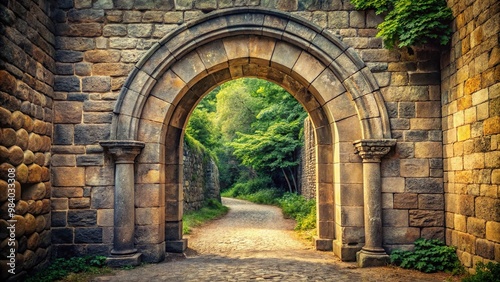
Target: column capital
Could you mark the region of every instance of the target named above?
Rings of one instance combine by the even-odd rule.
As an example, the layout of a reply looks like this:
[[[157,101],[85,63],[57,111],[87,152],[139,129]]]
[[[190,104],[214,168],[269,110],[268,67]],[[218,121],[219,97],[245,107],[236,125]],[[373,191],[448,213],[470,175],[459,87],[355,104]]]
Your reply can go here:
[[[108,141],[100,141],[99,144],[109,152],[113,157],[117,163],[133,163],[135,158],[141,151],[145,147],[145,143],[137,141],[131,140],[110,140]]]
[[[357,154],[362,158],[364,162],[380,162],[381,158],[386,155],[390,151],[391,147],[395,146],[397,140],[393,139],[366,139],[362,140],[358,140],[353,143]]]

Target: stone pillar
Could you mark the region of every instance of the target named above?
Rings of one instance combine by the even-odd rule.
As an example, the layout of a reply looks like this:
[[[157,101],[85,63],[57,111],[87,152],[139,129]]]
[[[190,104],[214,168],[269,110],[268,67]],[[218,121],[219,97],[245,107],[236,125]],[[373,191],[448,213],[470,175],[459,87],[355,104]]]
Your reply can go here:
[[[363,179],[364,203],[365,244],[356,256],[359,267],[381,266],[387,264],[389,257],[382,247],[383,238],[382,221],[381,181],[380,163],[383,156],[385,156],[396,143],[396,140],[390,139],[381,139],[377,140],[359,140],[354,142],[356,152],[363,160]]]
[[[141,151],[145,144],[141,142],[126,140],[113,140],[111,141],[103,141],[99,144],[106,149],[113,157],[115,161],[115,180],[114,203],[114,231],[113,248],[110,256],[107,261],[109,266],[118,267],[128,265],[139,265],[141,255],[134,246],[135,213],[134,194],[134,187],[135,183],[134,176],[134,161],[136,157]]]

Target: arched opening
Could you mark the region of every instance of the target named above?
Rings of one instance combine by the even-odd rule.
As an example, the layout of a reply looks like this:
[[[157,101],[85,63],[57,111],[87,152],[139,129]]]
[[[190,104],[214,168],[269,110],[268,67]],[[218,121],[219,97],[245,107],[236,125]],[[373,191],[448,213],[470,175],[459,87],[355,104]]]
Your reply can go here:
[[[366,207],[366,174],[362,160],[353,150],[354,140],[378,140],[390,138],[389,124],[386,109],[374,77],[355,52],[329,33],[298,18],[278,12],[260,9],[238,8],[211,14],[182,26],[165,37],[142,58],[125,83],[116,106],[111,136],[111,140],[133,140],[145,145],[135,162],[135,190],[146,189],[152,196],[165,200],[153,205],[145,199],[136,199],[136,212],[153,215],[155,220],[135,227],[135,246],[152,260],[160,260],[165,246],[168,251],[179,251],[185,247],[182,234],[182,136],[188,117],[200,99],[214,87],[227,81],[243,77],[256,77],[278,84],[294,96],[304,107],[311,118],[316,136],[318,227],[317,249],[333,251],[344,260],[355,260],[355,254],[365,243],[365,217],[363,212]],[[139,236],[145,232],[149,236]]]

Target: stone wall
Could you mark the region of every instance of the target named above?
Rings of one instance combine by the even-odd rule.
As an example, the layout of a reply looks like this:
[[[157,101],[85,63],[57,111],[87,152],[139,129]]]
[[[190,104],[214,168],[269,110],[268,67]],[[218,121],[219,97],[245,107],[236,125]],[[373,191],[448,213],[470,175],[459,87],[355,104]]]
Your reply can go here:
[[[342,39],[367,65],[375,77],[385,102],[391,125],[390,131],[398,145],[381,162],[384,245],[389,251],[395,248],[410,248],[413,241],[420,237],[445,239],[450,244],[458,246],[461,259],[467,267],[480,259],[500,260],[499,161],[499,49],[498,45],[499,17],[498,1],[447,0],[455,15],[452,48],[441,56],[440,50],[431,46],[390,50],[384,49],[380,38],[375,37],[381,19],[371,11],[355,11],[348,1],[216,0],[155,0],[150,1],[128,0],[61,0],[51,9],[48,1],[4,0],[0,2],[1,15],[0,108],[0,201],[2,212],[1,226],[6,226],[8,169],[16,168],[16,212],[20,228],[17,232],[19,266],[28,269],[43,262],[52,248],[54,255],[61,257],[87,253],[108,255],[112,245],[113,231],[114,163],[97,142],[109,139],[116,101],[128,75],[148,50],[163,37],[181,24],[217,9],[246,6],[277,9],[308,20]],[[318,163],[334,164],[327,173],[334,188],[325,195],[336,204],[333,209],[325,204],[325,214],[335,214],[335,221],[324,238],[338,238],[334,247],[347,246],[357,252],[364,242],[361,158],[353,154],[353,144],[342,140],[342,136],[334,136],[335,148],[333,160],[318,154]],[[165,190],[158,178],[166,164],[152,162],[153,155],[141,154],[136,159],[142,164],[136,174],[136,232],[135,245],[142,253],[145,261],[161,261],[164,246],[158,240],[164,233],[162,212],[166,206],[160,192]],[[323,105],[335,112],[339,126],[357,128],[360,119],[338,105],[349,105],[348,95],[338,95]],[[150,143],[147,151],[157,154],[168,154],[160,144]],[[144,124],[159,122],[154,114],[146,115]],[[353,253],[336,251],[342,259],[352,259]],[[155,134],[146,126],[137,130],[146,135]],[[198,201],[196,197],[186,196],[190,204]],[[7,243],[5,233],[1,233],[2,245]],[[313,148],[307,147],[305,153],[312,156]],[[339,132],[349,132],[349,128],[340,128]],[[184,172],[186,180],[194,179]],[[376,101],[365,101],[372,106]]]
[[[301,149],[301,155],[299,171],[300,186],[299,193],[308,199],[316,199],[316,153],[315,146],[316,142],[315,138],[314,131],[311,120],[307,117],[304,121],[304,143]]]
[[[50,200],[51,190],[50,164],[51,154],[53,89],[55,66],[54,27],[49,17],[51,8],[48,1],[0,1],[0,156],[0,273],[2,281],[14,281],[25,275],[26,271],[36,267],[44,267],[51,253],[51,204]],[[15,255],[15,276],[7,271],[13,267],[6,264],[13,261],[6,257]],[[7,226],[12,227],[10,219],[15,220],[15,229],[6,230]],[[10,251],[12,242],[16,242],[14,255]],[[13,214],[9,209],[9,205],[16,204]],[[14,187],[14,192],[8,189]]]
[[[442,69],[442,90],[444,143],[446,216],[446,239],[447,243],[458,247],[459,258],[466,267],[474,267],[476,262],[486,260],[500,261],[500,105],[500,48],[499,44],[500,20],[500,3],[496,1],[479,1],[449,0],[448,5],[452,8],[454,17],[451,49],[443,54],[441,61]]]
[[[107,254],[112,240],[112,224],[113,164],[104,154],[97,141],[108,139],[116,100],[127,76],[144,53],[170,31],[178,26],[213,10],[241,6],[254,6],[274,8],[302,17],[338,36],[360,56],[375,75],[391,119],[392,136],[398,140],[397,148],[382,162],[382,172],[385,244],[387,248],[411,246],[412,241],[420,237],[444,238],[444,210],[442,171],[442,141],[440,115],[440,94],[439,51],[431,48],[407,49],[390,51],[383,48],[381,39],[375,37],[381,19],[371,11],[355,11],[347,1],[226,1],[222,0],[198,1],[97,1],[70,0],[61,2],[53,17],[56,27],[56,73],[54,87],[54,107],[55,117],[53,155],[53,210],[58,219],[53,222],[55,249],[58,256],[73,252]],[[363,217],[363,198],[351,195],[362,195],[361,166],[351,165],[351,179],[335,178],[335,212],[347,221],[337,222],[336,231],[339,245],[361,247],[364,240]],[[160,201],[141,194],[136,196],[136,206],[141,215],[136,222],[146,234],[155,234],[149,215],[162,208]],[[148,171],[139,171],[137,176],[147,189],[162,189],[152,180],[163,164],[150,163]],[[334,165],[340,167],[340,160],[353,152],[352,142],[341,142],[336,137],[338,149]],[[150,243],[148,236],[139,236],[136,242],[140,249]],[[338,96],[330,102],[330,107],[342,103],[346,96]],[[345,116],[346,124],[356,124],[360,121],[354,116]],[[138,160],[142,163],[148,163],[148,155],[140,154]],[[361,162],[357,157],[351,161]]]
[[[184,201],[184,211],[191,211],[200,209],[208,199],[216,199],[220,201],[219,173],[218,168],[215,162],[206,152],[193,148],[184,142],[184,163],[183,167],[184,181],[183,191]]]

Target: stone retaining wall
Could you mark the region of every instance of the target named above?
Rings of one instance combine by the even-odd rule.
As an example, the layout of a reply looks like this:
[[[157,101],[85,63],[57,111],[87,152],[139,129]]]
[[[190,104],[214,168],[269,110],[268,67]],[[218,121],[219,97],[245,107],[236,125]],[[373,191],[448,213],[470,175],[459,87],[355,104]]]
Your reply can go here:
[[[304,143],[301,149],[301,157],[299,170],[300,188],[299,190],[301,195],[302,195],[308,199],[316,199],[316,166],[315,168],[316,160],[316,155],[315,146],[316,142],[315,138],[314,131],[311,120],[307,117],[304,121]]]
[[[448,5],[452,8],[455,18],[453,22],[453,37],[450,50],[444,53],[441,60],[442,70],[442,89],[444,144],[446,216],[446,239],[447,243],[458,247],[459,258],[466,267],[473,267],[479,261],[495,260],[500,263],[500,107],[500,1],[480,1],[448,0]]]
[[[196,150],[196,148],[192,148],[184,141],[184,163],[183,167],[184,173],[184,184],[183,188],[184,196],[184,211],[191,211],[200,209],[208,199],[215,199],[220,201],[219,171],[215,162],[206,152]]]
[[[55,70],[54,27],[49,17],[51,9],[48,1],[0,1],[0,8],[0,160],[0,273],[2,282],[9,276],[11,281],[23,276],[28,270],[45,266],[51,253],[51,177],[50,172],[53,113],[53,88]],[[7,272],[11,267],[7,265],[7,256],[11,255],[10,249],[14,246],[8,243],[11,238],[15,240],[15,276]],[[15,205],[14,217],[9,212],[9,183],[15,185],[15,198],[11,199]],[[15,220],[15,238],[6,228],[10,219]],[[14,170],[15,178],[8,174]]]

